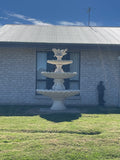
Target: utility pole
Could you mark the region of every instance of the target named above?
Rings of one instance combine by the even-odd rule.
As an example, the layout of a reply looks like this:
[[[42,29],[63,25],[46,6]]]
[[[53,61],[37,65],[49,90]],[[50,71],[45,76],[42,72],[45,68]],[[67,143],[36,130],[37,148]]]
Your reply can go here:
[[[91,8],[89,6],[88,11],[88,26],[90,26],[90,20],[91,16],[90,18],[91,14],[90,15],[91,11]]]

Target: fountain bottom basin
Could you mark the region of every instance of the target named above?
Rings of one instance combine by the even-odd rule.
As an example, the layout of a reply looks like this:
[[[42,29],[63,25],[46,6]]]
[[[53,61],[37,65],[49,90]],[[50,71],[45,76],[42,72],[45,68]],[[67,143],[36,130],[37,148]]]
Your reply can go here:
[[[74,96],[75,95],[80,94],[80,90],[41,90],[37,89],[36,92],[39,94],[41,94],[49,97],[53,99],[53,103],[51,107],[51,110],[65,110],[66,108],[66,106],[64,104],[64,99],[68,97]]]

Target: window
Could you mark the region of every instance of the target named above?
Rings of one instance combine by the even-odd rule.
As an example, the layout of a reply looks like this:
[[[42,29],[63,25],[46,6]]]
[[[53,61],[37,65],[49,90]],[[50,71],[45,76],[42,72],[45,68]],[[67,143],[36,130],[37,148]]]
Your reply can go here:
[[[55,65],[49,64],[48,65],[47,60],[51,60],[56,59],[53,54],[53,52],[37,52],[37,81],[36,79],[37,86],[36,84],[37,89],[51,89],[53,85],[53,79],[52,79],[42,76],[41,72],[43,71],[54,72],[55,68]],[[69,53],[62,58],[68,60],[73,60],[73,63],[69,65],[65,65],[63,66],[63,70],[66,72],[77,72],[77,76],[74,77],[69,79],[64,79],[64,84],[66,89],[80,89],[80,53]]]
[[[73,62],[70,66],[70,72],[77,72],[77,76],[74,77],[70,79],[70,87],[68,88],[73,89],[80,89],[80,54],[78,53],[70,53],[70,59],[74,61]]]
[[[37,53],[37,89],[46,89],[46,77],[42,76],[41,72],[44,71],[48,70],[47,69],[47,64],[46,66],[47,58],[47,53],[40,52],[42,53]]]

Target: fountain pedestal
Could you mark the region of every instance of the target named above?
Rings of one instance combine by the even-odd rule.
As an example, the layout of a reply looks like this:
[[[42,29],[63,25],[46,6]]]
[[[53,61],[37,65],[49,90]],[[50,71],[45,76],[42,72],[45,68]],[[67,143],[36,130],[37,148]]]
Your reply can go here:
[[[51,107],[51,110],[65,110],[66,108],[64,104],[64,100],[62,99],[60,99],[56,100],[58,99],[53,99],[53,103]]]
[[[51,90],[41,90],[37,89],[37,93],[40,94],[42,94],[49,97],[53,99],[53,103],[51,107],[51,110],[65,110],[66,108],[64,104],[65,97],[66,98],[72,96],[73,96],[80,93],[80,90],[65,90],[64,81],[65,78],[69,78],[73,77],[78,74],[75,72],[72,73],[68,72],[64,72],[62,68],[63,65],[71,64],[73,62],[70,60],[66,61],[62,60],[62,57],[67,54],[66,51],[68,50],[53,49],[54,55],[56,58],[57,56],[57,60],[48,60],[47,63],[53,64],[57,65],[56,66],[55,72],[42,72],[40,73],[49,78],[53,78],[54,80],[54,84]]]

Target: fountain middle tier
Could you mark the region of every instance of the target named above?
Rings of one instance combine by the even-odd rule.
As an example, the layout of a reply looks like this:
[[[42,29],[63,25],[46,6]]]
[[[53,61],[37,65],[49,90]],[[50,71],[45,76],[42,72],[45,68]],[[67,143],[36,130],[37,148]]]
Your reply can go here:
[[[70,73],[72,72],[42,72],[40,73],[46,77],[56,79],[64,79],[71,78],[77,75],[77,73],[75,72]]]

